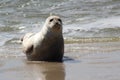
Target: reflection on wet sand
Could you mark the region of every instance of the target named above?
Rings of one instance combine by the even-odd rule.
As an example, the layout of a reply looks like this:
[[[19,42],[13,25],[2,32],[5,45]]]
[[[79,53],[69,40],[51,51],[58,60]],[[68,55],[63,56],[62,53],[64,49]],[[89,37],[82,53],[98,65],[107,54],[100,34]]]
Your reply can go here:
[[[1,64],[0,68],[0,80],[65,80],[65,72],[64,65],[63,63],[59,63],[45,62],[32,62],[17,58],[13,58],[9,59],[11,58],[7,59],[9,58],[1,60],[0,59],[0,63],[1,61],[0,66]]]
[[[19,49],[16,49],[16,51],[14,51],[15,49],[11,47],[9,50],[11,51],[6,50],[2,51],[5,52],[7,51],[7,54],[2,54],[2,52],[1,51],[0,60],[0,80],[102,80],[119,80],[120,78],[120,55],[120,42],[102,42],[104,43],[98,42],[100,43],[79,43],[81,44],[76,43],[66,44],[65,47],[65,54],[63,59],[64,63],[48,62],[32,61],[27,61],[26,57],[25,55],[21,56],[17,55],[19,54],[14,55],[10,53],[16,53],[16,52],[20,53]]]
[[[34,74],[30,75],[36,80],[65,80],[65,74],[64,67],[63,63],[52,63],[42,62],[38,62],[34,61],[36,62],[27,62],[29,67],[30,65],[31,67],[31,72]]]

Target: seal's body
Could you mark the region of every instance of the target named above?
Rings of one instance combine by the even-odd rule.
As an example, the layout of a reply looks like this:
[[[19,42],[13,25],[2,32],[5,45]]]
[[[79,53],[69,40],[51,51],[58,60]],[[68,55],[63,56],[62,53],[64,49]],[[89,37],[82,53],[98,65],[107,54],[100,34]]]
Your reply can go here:
[[[31,33],[27,33],[22,39],[23,51],[26,55],[28,59],[28,60],[37,61],[60,61],[61,63],[64,53],[64,42],[62,32],[62,22],[60,18],[61,17],[55,16],[51,16],[49,17],[48,17],[43,27],[40,32],[39,32],[35,34]]]

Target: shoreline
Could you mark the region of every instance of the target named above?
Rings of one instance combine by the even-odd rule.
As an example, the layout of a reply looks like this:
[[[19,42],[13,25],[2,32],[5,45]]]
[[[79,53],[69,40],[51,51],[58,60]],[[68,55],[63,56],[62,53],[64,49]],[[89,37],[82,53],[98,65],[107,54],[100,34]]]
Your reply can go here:
[[[8,55],[8,53],[3,55],[0,55],[0,79],[3,80],[9,80],[7,79],[14,80],[81,80],[79,79],[86,80],[91,80],[89,79],[96,80],[117,80],[115,79],[119,80],[120,78],[119,70],[120,62],[120,42],[95,42],[93,43],[77,43],[65,44],[65,55],[63,63],[50,62],[32,61],[27,61],[26,56],[21,53],[21,50],[18,49],[18,53],[19,52],[23,55]]]

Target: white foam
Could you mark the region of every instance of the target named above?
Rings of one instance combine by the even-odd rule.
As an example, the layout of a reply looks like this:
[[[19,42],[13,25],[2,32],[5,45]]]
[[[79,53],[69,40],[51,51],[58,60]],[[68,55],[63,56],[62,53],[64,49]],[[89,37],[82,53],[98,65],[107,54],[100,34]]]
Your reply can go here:
[[[88,31],[92,29],[99,29],[112,28],[120,28],[120,17],[110,17],[112,18],[107,18],[101,19],[97,21],[91,23],[85,24],[75,24],[65,25],[67,30],[70,29],[71,29],[74,30],[72,29],[77,30],[78,29]],[[64,31],[66,31],[65,29]]]

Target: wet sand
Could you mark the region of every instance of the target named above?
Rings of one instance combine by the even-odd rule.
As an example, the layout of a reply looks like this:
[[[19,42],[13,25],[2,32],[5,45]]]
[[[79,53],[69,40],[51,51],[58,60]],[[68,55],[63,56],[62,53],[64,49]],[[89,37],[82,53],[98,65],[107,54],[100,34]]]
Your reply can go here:
[[[39,61],[35,62],[27,61],[25,56],[1,56],[0,59],[0,80],[120,80],[120,42],[102,42],[97,43],[79,43],[81,44],[76,43],[66,44],[65,47],[65,54],[64,61],[63,63],[49,62],[41,62]]]

